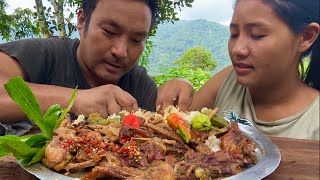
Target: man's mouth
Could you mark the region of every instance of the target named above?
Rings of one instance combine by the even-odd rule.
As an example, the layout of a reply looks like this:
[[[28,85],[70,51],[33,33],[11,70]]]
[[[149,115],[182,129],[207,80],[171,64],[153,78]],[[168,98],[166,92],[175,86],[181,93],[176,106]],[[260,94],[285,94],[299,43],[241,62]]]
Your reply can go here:
[[[105,64],[105,68],[106,68],[108,72],[113,73],[117,73],[121,68],[121,66],[116,64],[106,62]]]

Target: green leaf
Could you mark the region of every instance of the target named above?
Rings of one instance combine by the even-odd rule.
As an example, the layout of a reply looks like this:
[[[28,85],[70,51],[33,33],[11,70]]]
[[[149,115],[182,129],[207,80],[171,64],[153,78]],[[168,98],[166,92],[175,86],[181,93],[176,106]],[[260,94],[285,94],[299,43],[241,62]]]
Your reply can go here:
[[[65,116],[70,110],[73,105],[75,98],[77,94],[77,85],[76,87],[73,91],[71,98],[70,98],[68,107],[66,109],[65,108],[57,121],[56,125],[54,129],[58,128],[63,120]]]
[[[47,140],[48,139],[41,134],[36,134],[34,135],[28,139],[25,143],[29,146],[33,148],[41,148],[46,144]]]
[[[0,158],[2,156],[6,156],[12,153],[8,151],[7,151],[0,147]]]
[[[57,105],[53,105],[48,109],[43,117],[45,126],[46,128],[47,133],[50,139],[51,139],[53,131],[53,130],[55,127],[60,114],[62,113],[62,109],[61,106],[56,104]]]
[[[48,139],[48,135],[46,131],[44,121],[42,115],[42,111],[37,100],[29,87],[19,75],[18,77],[14,77],[9,80],[9,82],[4,85],[6,90],[11,98],[15,101],[24,112],[30,120],[32,120],[41,130]]]
[[[15,158],[19,160],[20,159],[31,158],[38,153],[39,149],[37,148],[32,148],[29,146],[24,142],[19,141],[15,140],[3,139],[0,142],[0,147],[6,151],[9,152],[11,152]]]
[[[45,152],[47,145],[46,145],[42,147],[38,152],[31,160],[28,164],[29,165],[39,162],[45,157]]]

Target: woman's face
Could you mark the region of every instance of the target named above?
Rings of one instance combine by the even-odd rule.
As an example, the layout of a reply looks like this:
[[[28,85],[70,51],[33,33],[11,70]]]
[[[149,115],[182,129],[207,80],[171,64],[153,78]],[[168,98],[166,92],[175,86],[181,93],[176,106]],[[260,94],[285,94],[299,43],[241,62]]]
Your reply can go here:
[[[229,53],[234,68],[236,73],[236,77],[239,84],[254,88],[269,86],[273,86],[286,81],[290,79],[298,77],[298,61],[300,54],[298,51],[299,40],[300,36],[294,34],[284,22],[273,12],[271,8],[259,0],[239,0],[236,6],[230,26],[230,30],[231,34],[228,45]]]

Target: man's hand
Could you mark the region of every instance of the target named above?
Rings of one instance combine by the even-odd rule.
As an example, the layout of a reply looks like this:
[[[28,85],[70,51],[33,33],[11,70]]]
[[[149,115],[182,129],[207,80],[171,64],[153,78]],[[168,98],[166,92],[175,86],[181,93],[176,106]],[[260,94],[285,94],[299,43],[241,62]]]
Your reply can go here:
[[[161,86],[160,86],[158,90],[157,103],[157,107],[160,106],[160,107],[159,111],[163,112],[163,110],[167,107],[171,105],[176,105],[180,108],[179,109],[183,111],[187,110],[190,106],[192,102],[193,94],[194,90],[192,85],[189,81],[185,79],[176,78],[169,81],[168,81]]]
[[[120,112],[122,110],[126,110],[130,112],[138,110],[138,105],[136,99],[126,92],[117,86],[109,84],[102,86],[85,90],[78,90],[78,93],[71,111],[77,115],[83,114],[83,115],[87,116],[91,113],[98,112],[102,117],[106,118],[109,115]]]

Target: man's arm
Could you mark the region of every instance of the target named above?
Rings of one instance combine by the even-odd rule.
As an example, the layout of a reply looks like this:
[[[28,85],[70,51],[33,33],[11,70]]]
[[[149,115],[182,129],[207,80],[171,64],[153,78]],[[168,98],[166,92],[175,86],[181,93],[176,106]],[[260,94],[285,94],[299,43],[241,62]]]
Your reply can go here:
[[[28,77],[18,62],[2,52],[0,52],[0,59],[1,63],[0,70],[0,109],[1,107],[0,116],[0,122],[6,123],[13,122],[26,119],[25,115],[18,106],[9,96],[4,88],[4,84],[8,82],[11,77],[20,76],[26,81],[28,81]],[[66,107],[71,96],[73,89],[68,88],[49,85],[43,85],[31,83],[28,83],[39,102],[41,109],[44,111],[53,104],[59,104],[63,107]]]
[[[137,101],[128,93],[117,86],[110,84],[86,90],[79,90],[73,106],[70,111],[76,114],[76,115],[83,114],[87,116],[91,113],[96,112],[100,113],[102,117],[106,117],[111,114],[116,113],[122,110],[126,110],[130,112],[133,110],[137,110]],[[4,53],[0,52],[0,59],[1,63],[0,70],[0,122],[4,123],[13,122],[26,119],[25,115],[9,96],[6,91],[3,85],[12,77],[21,76],[24,80],[28,81],[28,77],[19,63]],[[74,90],[69,88],[50,85],[28,83],[37,99],[43,112],[45,112],[52,104],[60,104],[64,108],[68,106],[69,100]]]

